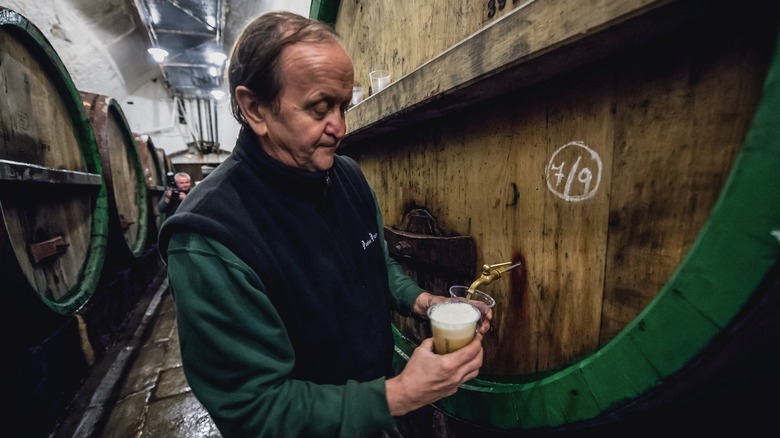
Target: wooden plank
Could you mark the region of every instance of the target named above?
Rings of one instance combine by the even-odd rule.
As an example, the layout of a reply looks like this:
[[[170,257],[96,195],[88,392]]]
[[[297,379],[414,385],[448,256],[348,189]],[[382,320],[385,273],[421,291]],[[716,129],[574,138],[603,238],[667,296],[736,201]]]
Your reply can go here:
[[[713,30],[692,35],[687,44],[676,44],[677,39],[669,39],[654,52],[645,57],[626,57],[623,71],[616,79],[619,96],[615,103],[615,149],[608,249],[607,257],[602,342],[612,338],[648,305],[677,267],[708,218],[746,132],[761,95],[761,84],[767,68],[769,51],[745,32],[720,32]]]
[[[410,127],[417,123],[439,117],[538,82],[646,41],[679,25],[696,13],[703,2],[696,0],[599,0],[591,3],[574,0],[539,0],[524,4],[393,83],[387,88],[350,109],[347,114],[348,135],[341,144],[346,148],[369,138]]]
[[[490,21],[495,21],[500,13],[488,21],[484,2],[471,0],[430,0],[424,2],[414,1],[392,2],[366,1],[360,2],[341,2],[336,27],[353,61],[355,72],[355,85],[364,86],[366,98],[369,91],[369,71],[386,68],[391,71],[392,80],[398,80],[477,31]],[[510,9],[505,6],[504,14]]]
[[[102,183],[102,175],[78,171],[61,169],[54,169],[29,163],[22,163],[9,160],[0,159],[0,181],[11,181],[27,183],[61,184],[70,185],[78,185],[99,187]]]
[[[538,333],[541,337],[538,364],[544,368],[555,367],[591,352],[598,347],[604,279],[605,248],[607,243],[613,145],[613,102],[616,97],[612,82],[602,69],[580,71],[569,87],[550,87],[544,107],[547,114],[545,134],[543,139],[545,163],[536,170],[537,175],[543,168],[545,185],[540,206],[542,210],[542,232],[535,239],[542,252],[534,267],[534,277],[540,280],[545,288],[532,290],[538,293],[533,307],[540,312],[536,319]],[[548,299],[552,291],[556,299]]]

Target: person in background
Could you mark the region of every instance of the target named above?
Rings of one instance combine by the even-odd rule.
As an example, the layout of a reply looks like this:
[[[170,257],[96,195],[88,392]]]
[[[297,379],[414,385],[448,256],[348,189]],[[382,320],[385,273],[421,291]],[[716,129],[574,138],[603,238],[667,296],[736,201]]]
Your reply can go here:
[[[165,191],[164,195],[160,200],[158,204],[158,212],[161,214],[166,214],[166,218],[172,216],[177,210],[181,203],[187,196],[190,190],[191,184],[191,176],[185,172],[179,172],[174,175],[174,185],[168,187]]]
[[[397,433],[394,418],[453,394],[461,384],[477,376],[483,360],[482,336],[490,327],[491,311],[486,309],[473,342],[450,354],[434,354],[431,337],[422,341],[399,374],[393,374],[392,311],[424,317],[429,306],[450,299],[422,290],[389,255],[383,233],[383,221],[375,195],[355,161],[335,153],[346,132],[345,113],[351,101],[354,76],[353,65],[334,30],[326,24],[287,12],[273,12],[256,17],[244,30],[233,47],[228,74],[232,112],[242,126],[232,154],[194,189],[160,231],[160,251],[167,263],[170,288],[176,307],[183,366],[190,387],[225,437],[361,437]]]

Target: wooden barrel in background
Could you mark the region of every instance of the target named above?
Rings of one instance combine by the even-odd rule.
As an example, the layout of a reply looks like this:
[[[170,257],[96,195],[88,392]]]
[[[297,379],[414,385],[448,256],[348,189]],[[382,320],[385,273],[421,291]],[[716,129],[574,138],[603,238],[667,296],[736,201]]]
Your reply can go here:
[[[398,111],[344,143],[342,152],[356,158],[376,192],[388,227],[397,228],[409,211],[427,210],[446,236],[472,236],[476,245],[477,265],[514,261],[524,265],[481,289],[497,298],[493,330],[485,339],[485,360],[481,376],[435,406],[447,414],[449,433],[464,424],[476,426],[484,436],[523,433],[551,434],[606,427],[689,398],[703,404],[712,392],[748,377],[729,374],[736,366],[750,374],[752,390],[778,379],[768,372],[766,356],[778,338],[778,328],[765,313],[757,321],[753,318],[764,307],[777,309],[780,220],[780,66],[777,53],[778,8],[737,8],[688,2],[656,2],[658,9],[623,11],[609,24],[599,22],[605,15],[631,5],[604,1],[604,11],[579,2],[567,2],[570,28],[534,25],[559,20],[559,2],[530,2],[442,56],[350,110],[357,118],[374,109]],[[412,124],[406,110],[393,105],[416,93],[425,96],[459,73],[481,68],[462,59],[493,61],[487,54],[523,52],[496,73],[481,90],[513,87],[508,78],[525,84],[481,104],[465,105],[458,97],[476,99],[476,92],[453,85],[453,93],[416,110],[423,123]],[[419,335],[398,324],[396,368],[401,370]],[[562,61],[605,42],[624,48],[600,59],[567,63]],[[619,46],[614,40],[631,28],[656,30],[661,19],[664,32]],[[749,395],[728,406],[734,413],[750,399]],[[416,256],[399,250],[394,254],[401,262]],[[751,354],[743,354],[734,346],[753,344]],[[691,426],[706,422],[706,410]],[[460,105],[461,111],[446,111],[446,105]],[[428,116],[438,110],[445,114],[436,120]],[[530,48],[512,44],[522,38]],[[430,274],[429,264],[416,271]],[[539,40],[549,45],[534,49]]]
[[[151,137],[147,135],[140,136],[136,135],[136,142],[139,154],[141,160],[148,193],[149,231],[149,243],[156,243],[158,232],[163,220],[158,210],[158,204],[164,194],[167,185],[166,176],[165,164],[158,153],[153,141]]]
[[[54,49],[37,28],[14,10],[0,8],[0,213],[0,262],[3,274],[0,297],[8,315],[3,321],[4,350],[39,340],[51,331],[50,314],[71,315],[90,299],[98,283],[104,263],[108,225],[106,192],[94,134],[71,78]]]
[[[109,234],[107,251],[110,259],[119,264],[125,264],[128,257],[139,258],[145,249],[148,231],[147,188],[143,169],[134,137],[119,103],[109,96],[81,91],[81,96],[84,107],[94,131],[101,160],[104,181],[108,195],[109,215]]]
[[[161,171],[164,176],[165,184],[165,188],[175,185],[174,175],[178,171],[172,162],[169,156],[162,147],[156,147],[155,149],[160,165],[162,166]],[[163,223],[168,216],[167,214],[166,214],[160,214],[160,219]]]
[[[162,166],[166,180],[166,185],[170,185],[174,182],[169,178],[178,171],[172,162],[170,157],[163,148],[157,147],[156,152],[158,156],[158,159]]]

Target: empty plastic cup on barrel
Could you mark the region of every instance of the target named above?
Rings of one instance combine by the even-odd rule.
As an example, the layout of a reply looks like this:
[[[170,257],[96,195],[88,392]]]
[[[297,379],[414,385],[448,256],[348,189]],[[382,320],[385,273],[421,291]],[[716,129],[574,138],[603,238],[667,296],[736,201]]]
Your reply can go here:
[[[385,88],[389,85],[391,77],[390,72],[386,70],[377,70],[369,72],[369,76],[371,85],[372,94],[377,93]]]
[[[359,86],[354,86],[353,88],[353,92],[351,101],[350,106],[353,106],[359,104],[364,98],[364,91],[363,87]]]

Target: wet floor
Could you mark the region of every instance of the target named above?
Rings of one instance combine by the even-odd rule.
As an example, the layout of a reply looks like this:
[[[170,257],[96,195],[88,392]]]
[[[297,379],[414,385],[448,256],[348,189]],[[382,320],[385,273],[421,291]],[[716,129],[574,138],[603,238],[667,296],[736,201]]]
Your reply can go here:
[[[161,273],[147,297],[142,299],[126,325],[126,335],[119,340],[93,368],[53,438],[70,437],[112,438],[119,437],[211,438],[221,437],[208,414],[193,395],[184,376],[179,348],[174,305],[167,287],[167,281]]]

